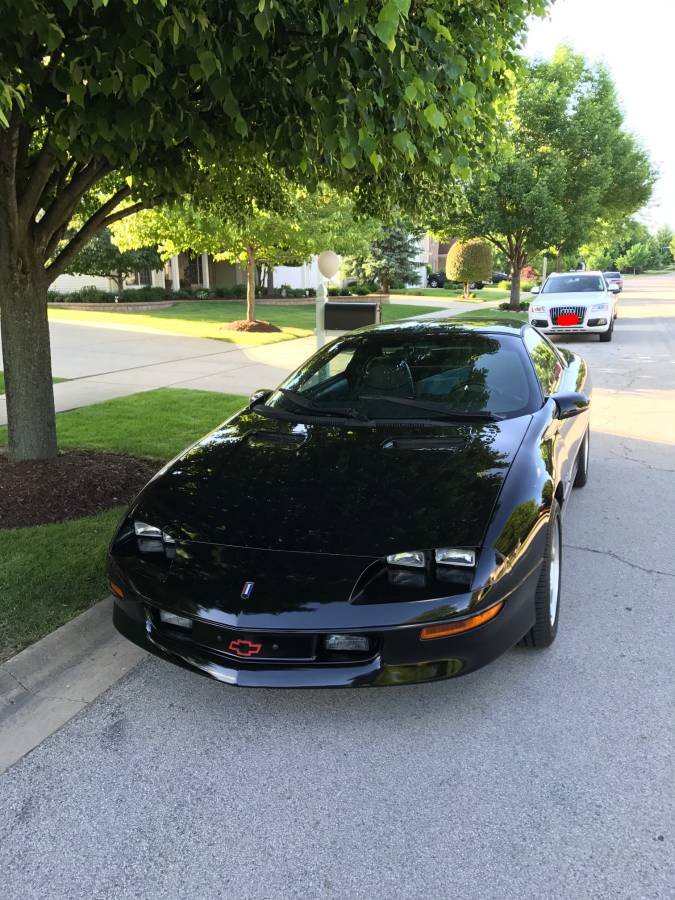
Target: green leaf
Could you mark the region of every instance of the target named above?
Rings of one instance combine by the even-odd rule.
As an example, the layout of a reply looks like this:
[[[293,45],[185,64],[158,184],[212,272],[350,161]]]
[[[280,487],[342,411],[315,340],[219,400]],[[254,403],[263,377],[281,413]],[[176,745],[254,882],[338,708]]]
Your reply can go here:
[[[143,94],[149,85],[149,80],[146,75],[139,73],[134,76],[132,80],[132,94],[137,98]]]
[[[264,12],[258,12],[254,18],[254,22],[255,26],[263,38],[269,30],[269,25],[268,21],[267,16]]]
[[[355,157],[352,151],[349,151],[343,155],[341,159],[342,166],[347,169],[351,169],[355,167],[356,163]]]
[[[204,74],[207,79],[215,72],[220,70],[220,63],[214,53],[208,50],[202,50],[197,53]]]
[[[83,108],[84,106],[84,100],[86,88],[84,84],[81,83],[77,84],[73,84],[69,90],[69,96],[72,102]]]
[[[435,103],[431,103],[424,109],[424,117],[431,126],[435,128],[444,128],[447,124],[447,120],[444,114],[440,111]]]
[[[382,42],[387,46],[390,51],[394,51],[396,44],[396,37],[399,25],[399,10],[396,0],[388,0],[380,11],[377,22],[374,27],[375,32]]]

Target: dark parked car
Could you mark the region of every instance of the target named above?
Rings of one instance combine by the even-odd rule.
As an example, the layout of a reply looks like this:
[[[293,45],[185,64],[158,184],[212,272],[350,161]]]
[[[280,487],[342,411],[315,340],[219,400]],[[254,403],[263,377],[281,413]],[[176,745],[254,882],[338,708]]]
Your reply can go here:
[[[164,467],[136,498],[113,538],[109,561],[116,626],[125,636],[155,654],[229,684],[272,687],[387,685],[462,675],[486,664],[520,641],[530,647],[547,647],[555,638],[559,622],[562,537],[561,512],[573,486],[586,483],[589,452],[589,381],[583,359],[553,345],[530,326],[499,319],[461,323],[424,320],[365,328],[338,339],[314,355],[277,389],[256,391],[248,406]]]
[[[443,287],[447,280],[445,273],[433,273],[428,275],[427,283],[428,287],[432,288],[436,288]]]

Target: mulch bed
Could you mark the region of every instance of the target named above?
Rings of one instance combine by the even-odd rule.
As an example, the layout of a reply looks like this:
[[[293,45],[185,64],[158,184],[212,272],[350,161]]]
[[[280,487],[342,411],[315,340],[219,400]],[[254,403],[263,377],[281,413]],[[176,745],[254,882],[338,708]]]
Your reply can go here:
[[[231,330],[243,332],[280,332],[282,329],[264,320],[236,320],[221,326],[225,330]]]
[[[162,463],[119,454],[89,450],[74,450],[61,453],[56,459],[48,461],[10,462],[5,455],[0,455],[0,529],[31,526],[60,522],[92,515],[118,505],[127,504],[158,469]]]

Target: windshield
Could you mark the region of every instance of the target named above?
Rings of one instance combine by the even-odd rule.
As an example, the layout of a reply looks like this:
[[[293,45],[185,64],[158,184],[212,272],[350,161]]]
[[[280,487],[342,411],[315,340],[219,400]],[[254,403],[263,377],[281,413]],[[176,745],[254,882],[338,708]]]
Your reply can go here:
[[[600,292],[605,290],[604,282],[602,277],[597,275],[589,275],[580,273],[560,276],[550,277],[546,282],[541,293],[563,293],[586,292]]]
[[[293,374],[266,402],[266,407],[297,415],[336,415],[343,408],[345,418],[402,420],[448,418],[498,418],[513,417],[533,411],[541,405],[541,398],[520,335],[495,335],[455,331],[436,335],[395,335],[379,332],[344,337],[324,348]]]
[[[603,273],[606,279],[619,279],[622,277],[621,276],[620,272],[606,272],[604,273]]]

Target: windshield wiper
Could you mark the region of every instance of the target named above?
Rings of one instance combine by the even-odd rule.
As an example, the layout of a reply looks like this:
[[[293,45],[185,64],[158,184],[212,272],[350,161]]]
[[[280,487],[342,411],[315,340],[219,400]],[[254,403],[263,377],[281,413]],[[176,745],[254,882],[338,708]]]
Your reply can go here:
[[[320,415],[336,415],[344,417],[352,418],[363,421],[370,421],[369,417],[364,413],[352,407],[343,407],[331,406],[320,404],[312,398],[308,398],[298,392],[290,389],[280,388],[280,392],[298,407],[304,409],[314,412]]]
[[[466,412],[451,409],[441,403],[432,402],[387,395],[362,395],[357,399],[369,401],[384,401],[432,412],[444,417],[459,421],[495,421],[502,420],[504,416],[486,411]]]

